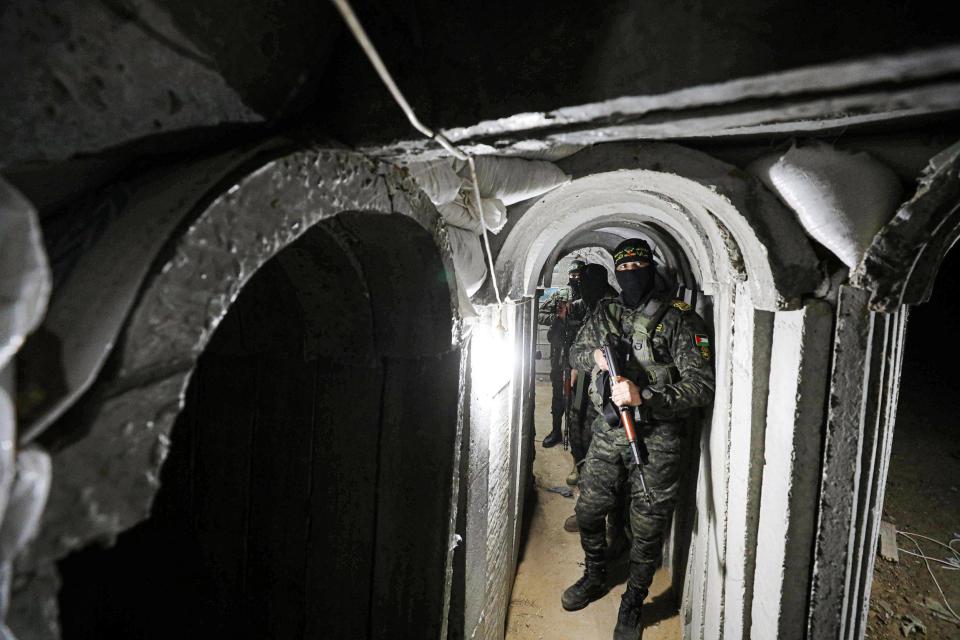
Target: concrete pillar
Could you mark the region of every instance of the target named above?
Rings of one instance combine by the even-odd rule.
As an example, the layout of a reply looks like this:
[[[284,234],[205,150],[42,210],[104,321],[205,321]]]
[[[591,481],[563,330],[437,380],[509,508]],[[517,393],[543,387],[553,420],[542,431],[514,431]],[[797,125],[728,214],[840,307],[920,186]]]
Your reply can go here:
[[[694,582],[692,592],[695,602],[700,604],[700,611],[694,614],[694,637],[713,639],[719,638],[722,630],[724,566],[726,551],[726,531],[728,499],[727,482],[729,465],[728,452],[731,424],[732,350],[736,330],[733,315],[737,301],[733,286],[721,288],[714,297],[714,361],[716,380],[716,389],[711,419],[701,436],[700,479],[697,495],[698,522],[696,540],[697,556],[704,560],[703,579]]]
[[[467,340],[462,346],[459,376],[460,399],[457,416],[449,515],[448,550],[446,560],[442,626],[440,637],[445,640],[452,632],[455,636],[463,634],[464,604],[464,577],[463,546],[465,537],[466,485],[468,474],[466,465],[469,449],[465,448],[464,436],[469,437],[470,395],[470,378],[469,374],[470,356],[470,344]]]
[[[477,337],[477,326],[483,322],[491,322],[489,309],[481,309],[479,317],[470,328],[470,399],[469,444],[466,509],[465,568],[464,630],[466,637],[472,637],[481,624],[486,603],[486,568],[489,490],[488,492],[489,434],[492,407],[487,401],[486,392],[481,384],[477,349],[482,348]]]
[[[858,640],[864,636],[885,489],[888,472],[900,382],[900,377],[907,316],[906,307],[896,313],[887,315],[876,314],[873,349],[880,361],[875,381],[868,393],[868,414],[871,419],[865,423],[871,436],[866,439],[860,456],[862,473],[858,488],[859,505],[856,522],[856,533],[851,551],[853,559],[851,580],[848,586],[842,639]]]
[[[824,452],[818,527],[814,563],[809,631],[811,638],[841,638],[845,620],[844,610],[849,606],[848,599],[854,595],[848,588],[857,559],[852,555],[858,543],[857,520],[861,505],[859,485],[865,480],[861,460],[864,447],[870,448],[876,436],[867,424],[875,422],[877,392],[875,376],[882,371],[882,359],[877,349],[882,347],[882,339],[876,340],[874,316],[867,307],[870,292],[845,286],[839,296]]]
[[[537,338],[537,300],[531,299],[516,307],[516,325],[518,336],[515,344],[517,355],[515,370],[518,382],[517,405],[514,412],[515,420],[514,431],[516,435],[515,439],[514,454],[517,460],[515,478],[516,507],[514,511],[514,529],[513,536],[515,545],[519,545],[523,513],[528,486],[532,481],[532,468],[534,448],[535,355]],[[512,574],[516,574],[516,568],[518,553],[514,553]]]
[[[733,331],[730,425],[727,527],[726,570],[723,588],[725,593],[722,638],[733,640],[746,640],[750,633],[757,534],[759,519],[771,351],[773,336],[774,313],[755,310],[748,295],[748,289],[740,283],[738,287]]]
[[[764,596],[753,599],[751,614],[751,637],[758,639],[801,640],[805,634],[819,480],[826,383],[824,373],[828,368],[831,339],[832,315],[830,305],[814,300],[798,311],[777,312],[775,316],[764,450],[765,463],[763,471],[759,529],[757,542],[754,592]]]
[[[471,364],[470,453],[466,553],[465,636],[495,640],[501,638],[516,569],[522,500],[530,468],[529,453],[533,389],[532,385],[533,367],[532,353],[535,341],[534,306],[525,304],[483,307],[471,333]]]

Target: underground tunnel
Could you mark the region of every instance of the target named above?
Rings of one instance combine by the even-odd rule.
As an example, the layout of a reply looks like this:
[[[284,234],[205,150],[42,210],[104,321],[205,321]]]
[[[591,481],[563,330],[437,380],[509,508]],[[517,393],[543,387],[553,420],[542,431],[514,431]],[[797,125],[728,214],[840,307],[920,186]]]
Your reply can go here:
[[[579,533],[562,530],[582,492],[569,484],[570,452],[542,446],[552,420],[538,305],[563,287],[567,263],[577,255],[615,272],[614,248],[630,237],[648,241],[669,303],[704,320],[693,346],[710,345],[713,399],[685,418],[681,484],[642,619],[649,640],[850,640],[953,633],[958,595],[952,565],[906,554],[888,561],[890,527],[902,548],[928,555],[955,532],[958,469],[949,446],[951,378],[952,289],[960,224],[960,48],[945,9],[905,2],[832,4],[735,2],[722,8],[618,2],[602,10],[563,0],[547,13],[535,2],[486,11],[462,2],[183,3],[177,0],[13,2],[0,13],[4,90],[0,104],[0,326],[0,638],[20,640],[187,637],[503,640],[607,638],[616,622],[626,574],[612,567],[607,592],[584,609],[564,610],[562,594],[586,569]]]
[[[361,637],[401,625],[424,632],[438,623],[429,598],[440,599],[445,548],[447,478],[451,475],[450,429],[456,420],[459,356],[444,339],[450,335],[449,296],[443,267],[426,232],[408,220],[372,221],[362,214],[343,214],[331,223],[317,225],[266,263],[243,288],[203,352],[190,379],[185,406],[176,419],[151,516],[105,550],[90,549],[62,561],[61,620],[64,638],[259,637]],[[405,575],[404,585],[395,585],[391,575]],[[412,401],[429,392],[432,402]]]

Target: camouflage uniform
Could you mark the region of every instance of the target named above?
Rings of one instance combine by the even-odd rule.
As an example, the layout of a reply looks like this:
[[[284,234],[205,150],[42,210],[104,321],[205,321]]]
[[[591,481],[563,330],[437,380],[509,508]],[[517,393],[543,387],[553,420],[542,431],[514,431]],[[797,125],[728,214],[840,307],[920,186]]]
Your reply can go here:
[[[569,363],[564,362],[563,355],[567,348],[572,342],[580,325],[579,321],[575,321],[569,314],[564,320],[559,317],[559,308],[562,303],[570,303],[575,302],[570,287],[564,287],[550,295],[540,306],[538,316],[538,324],[551,327],[547,334],[551,347],[550,365],[551,363],[550,377],[552,388],[551,412],[554,419],[554,429],[558,428],[558,424],[562,419],[566,405],[563,384],[564,369]]]
[[[581,472],[576,513],[587,564],[602,565],[606,546],[604,518],[615,506],[617,489],[629,480],[630,522],[632,533],[630,584],[645,595],[661,558],[663,533],[675,506],[679,490],[684,444],[684,421],[691,412],[713,402],[714,380],[709,342],[704,321],[683,302],[666,300],[655,293],[637,309],[626,308],[620,299],[602,301],[581,330],[571,350],[571,365],[581,370],[592,369],[594,382],[590,395],[598,415],[593,424],[594,436]],[[642,388],[648,384],[656,393],[635,411],[638,438],[642,438],[649,453],[643,472],[649,494],[644,495],[623,428],[609,426],[602,416],[604,402],[609,399],[609,388],[603,382],[607,376],[595,366],[593,352],[604,344],[607,332],[618,336],[631,353],[621,373]]]
[[[574,461],[578,466],[584,460],[592,439],[593,430],[592,425],[599,414],[589,396],[588,390],[592,380],[590,369],[578,369],[578,377],[568,416],[570,446]],[[603,301],[617,297],[617,293],[611,286],[603,297],[592,309],[584,300],[578,300],[573,303],[568,316],[579,329],[598,308]]]

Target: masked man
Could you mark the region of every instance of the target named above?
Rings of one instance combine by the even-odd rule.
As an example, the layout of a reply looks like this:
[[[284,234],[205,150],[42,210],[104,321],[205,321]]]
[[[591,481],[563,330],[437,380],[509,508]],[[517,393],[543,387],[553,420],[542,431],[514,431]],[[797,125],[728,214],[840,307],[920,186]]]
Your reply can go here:
[[[566,404],[564,384],[565,370],[570,368],[565,356],[579,326],[568,314],[571,304],[580,298],[580,270],[585,263],[580,260],[574,260],[569,267],[567,287],[552,294],[540,305],[538,316],[538,324],[550,327],[547,334],[551,347],[551,369],[550,376],[552,387],[551,413],[552,417],[552,430],[542,441],[542,447],[551,448],[563,440],[562,425]]]
[[[598,414],[589,399],[588,390],[591,380],[590,371],[581,371],[574,369],[571,376],[573,388],[572,400],[568,415],[570,448],[574,463],[574,468],[567,480],[567,484],[576,485],[579,479],[579,469],[585,460],[592,436],[592,426]],[[590,263],[581,268],[580,284],[581,298],[571,305],[569,314],[577,324],[582,325],[592,313],[596,311],[601,300],[616,298],[618,294],[608,282],[608,271],[603,265]]]
[[[603,302],[583,327],[571,351],[571,365],[578,369],[592,368],[594,379],[590,396],[601,416],[595,421],[593,438],[579,478],[580,493],[575,510],[585,557],[585,575],[562,594],[562,606],[568,611],[580,610],[607,593],[605,557],[606,538],[605,516],[616,506],[617,492],[622,488],[628,492],[630,525],[634,536],[630,552],[630,578],[621,602],[614,640],[636,640],[642,636],[640,610],[662,556],[662,536],[678,499],[686,420],[692,412],[711,403],[715,391],[709,338],[703,320],[684,302],[669,299],[664,287],[659,287],[652,251],[646,241],[633,239],[622,242],[613,252],[621,295],[616,299]],[[645,454],[642,469],[634,465],[628,442],[619,420],[619,407],[633,407],[638,440]],[[618,344],[622,377],[610,381],[602,348],[611,333]]]

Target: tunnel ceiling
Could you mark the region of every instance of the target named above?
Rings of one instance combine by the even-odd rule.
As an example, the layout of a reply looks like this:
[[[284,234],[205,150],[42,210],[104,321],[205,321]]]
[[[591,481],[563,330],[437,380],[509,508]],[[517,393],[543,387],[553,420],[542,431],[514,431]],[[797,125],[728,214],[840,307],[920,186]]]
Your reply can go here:
[[[11,0],[0,14],[0,56],[4,61],[4,90],[0,103],[0,139],[5,139],[0,165],[58,160],[99,152],[138,140],[155,139],[158,150],[176,148],[191,140],[162,140],[170,132],[220,127],[227,124],[267,125],[302,123],[320,126],[351,145],[409,137],[411,130],[328,2],[265,0],[190,2],[183,0],[106,0],[98,3],[62,2],[39,5],[29,0]],[[956,38],[945,7],[858,2],[817,6],[797,0],[778,4],[774,12],[763,0],[742,0],[719,7],[619,1],[598,12],[591,5],[567,0],[546,6],[529,0],[496,9],[480,8],[467,1],[356,1],[356,10],[422,120],[446,127],[634,95],[654,95],[689,87],[854,57],[928,47]]]

